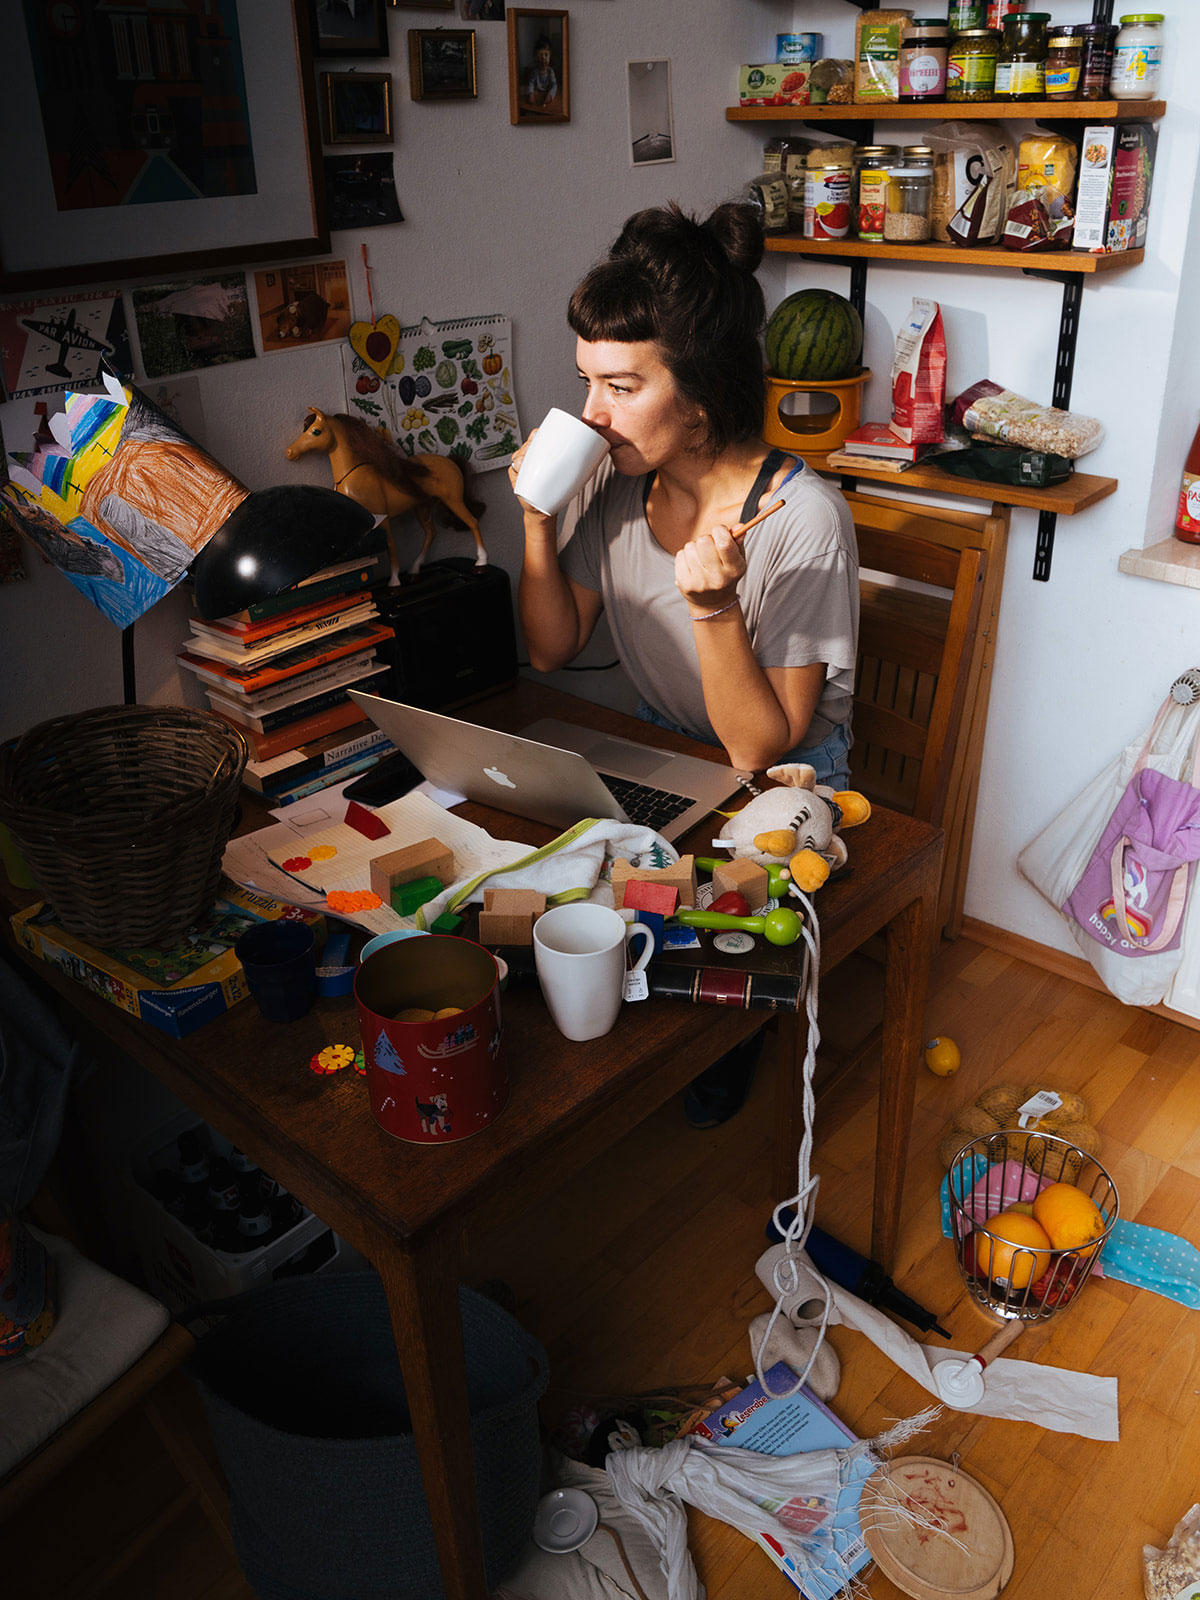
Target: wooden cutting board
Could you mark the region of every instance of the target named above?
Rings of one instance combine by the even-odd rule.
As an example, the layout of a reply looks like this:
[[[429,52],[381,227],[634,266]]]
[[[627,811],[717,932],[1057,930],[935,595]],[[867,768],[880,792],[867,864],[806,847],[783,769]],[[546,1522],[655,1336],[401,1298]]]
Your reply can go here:
[[[918,1600],[995,1600],[1007,1584],[1014,1569],[1014,1548],[1010,1528],[999,1505],[983,1486],[947,1461],[925,1456],[905,1456],[892,1462],[866,1484],[860,1509],[865,1542],[881,1571],[903,1591]],[[901,1512],[907,1504],[930,1526],[913,1525]]]

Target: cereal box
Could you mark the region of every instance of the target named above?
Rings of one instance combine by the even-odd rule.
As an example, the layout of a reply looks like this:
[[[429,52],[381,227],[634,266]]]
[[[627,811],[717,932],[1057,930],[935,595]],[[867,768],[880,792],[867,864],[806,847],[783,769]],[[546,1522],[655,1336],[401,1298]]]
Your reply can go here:
[[[1074,236],[1074,248],[1092,253],[1117,253],[1144,246],[1157,139],[1156,129],[1149,123],[1128,123],[1119,125],[1086,125],[1081,142]]]
[[[744,106],[779,106],[791,104],[807,104],[809,100],[808,82],[812,63],[770,63],[766,64],[741,66],[739,77],[739,103]]]

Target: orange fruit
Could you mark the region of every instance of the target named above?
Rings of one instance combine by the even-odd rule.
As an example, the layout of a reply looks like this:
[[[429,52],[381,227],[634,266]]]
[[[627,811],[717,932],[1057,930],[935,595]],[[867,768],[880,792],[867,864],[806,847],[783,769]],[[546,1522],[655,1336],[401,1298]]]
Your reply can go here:
[[[1006,1210],[995,1215],[971,1235],[977,1271],[985,1276],[1016,1290],[1023,1289],[1048,1270],[1051,1258],[1049,1237],[1037,1220],[1020,1212]]]
[[[1095,1245],[1105,1231],[1106,1223],[1102,1214],[1090,1197],[1072,1184],[1058,1182],[1049,1185],[1036,1196],[1033,1203],[1034,1217],[1045,1231],[1054,1250],[1073,1250]]]

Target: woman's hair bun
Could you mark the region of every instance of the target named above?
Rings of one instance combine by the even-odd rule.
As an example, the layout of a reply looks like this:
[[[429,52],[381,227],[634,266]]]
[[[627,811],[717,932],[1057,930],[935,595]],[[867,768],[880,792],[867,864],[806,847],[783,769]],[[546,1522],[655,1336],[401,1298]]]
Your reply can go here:
[[[737,269],[750,273],[755,272],[761,263],[764,252],[762,224],[754,208],[745,202],[729,201],[718,206],[702,226],[717,239],[730,263]]]

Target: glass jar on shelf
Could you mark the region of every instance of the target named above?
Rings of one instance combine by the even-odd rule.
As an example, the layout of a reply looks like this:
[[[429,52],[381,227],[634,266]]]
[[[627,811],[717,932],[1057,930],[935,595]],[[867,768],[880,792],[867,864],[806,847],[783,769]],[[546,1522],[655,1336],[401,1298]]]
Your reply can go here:
[[[964,31],[952,39],[948,57],[946,100],[952,102],[992,101],[996,96],[996,77],[1001,35],[998,30],[983,28]]]
[[[836,58],[823,58],[814,64],[809,77],[809,104],[853,104],[855,68],[853,61]]]
[[[899,56],[899,102],[904,103],[942,102],[945,93],[949,39],[946,22],[935,18],[915,19],[902,28]]]
[[[1083,100],[1101,100],[1109,98],[1109,84],[1112,66],[1113,46],[1118,31],[1117,24],[1095,22],[1075,25],[1082,38],[1082,53],[1079,98]]]
[[[1081,75],[1083,39],[1080,26],[1059,25],[1052,28],[1048,40],[1048,51],[1045,68],[1045,97],[1049,100],[1074,101],[1078,96]]]
[[[956,33],[985,27],[988,9],[988,0],[950,0],[948,20],[948,25],[951,31]]]
[[[1045,75],[1048,50],[1047,26],[1051,20],[1050,13],[1026,11],[1008,15],[1004,20],[995,84],[995,98],[1012,101],[1045,99]]]
[[[1153,99],[1157,93],[1162,54],[1162,31],[1163,13],[1137,13],[1122,16],[1114,47],[1110,81],[1110,95],[1116,99]]]
[[[900,147],[895,145],[858,145],[854,149],[856,230],[858,239],[869,242],[882,242],[889,168],[899,164],[901,157]]]
[[[935,153],[931,146],[921,144],[905,145],[901,152],[903,158],[901,164],[907,167],[925,167],[933,170],[936,160]]]
[[[887,197],[887,207],[884,223],[884,240],[891,243],[918,243],[929,240],[931,229],[930,213],[933,173],[929,167],[899,167],[891,169]]]

